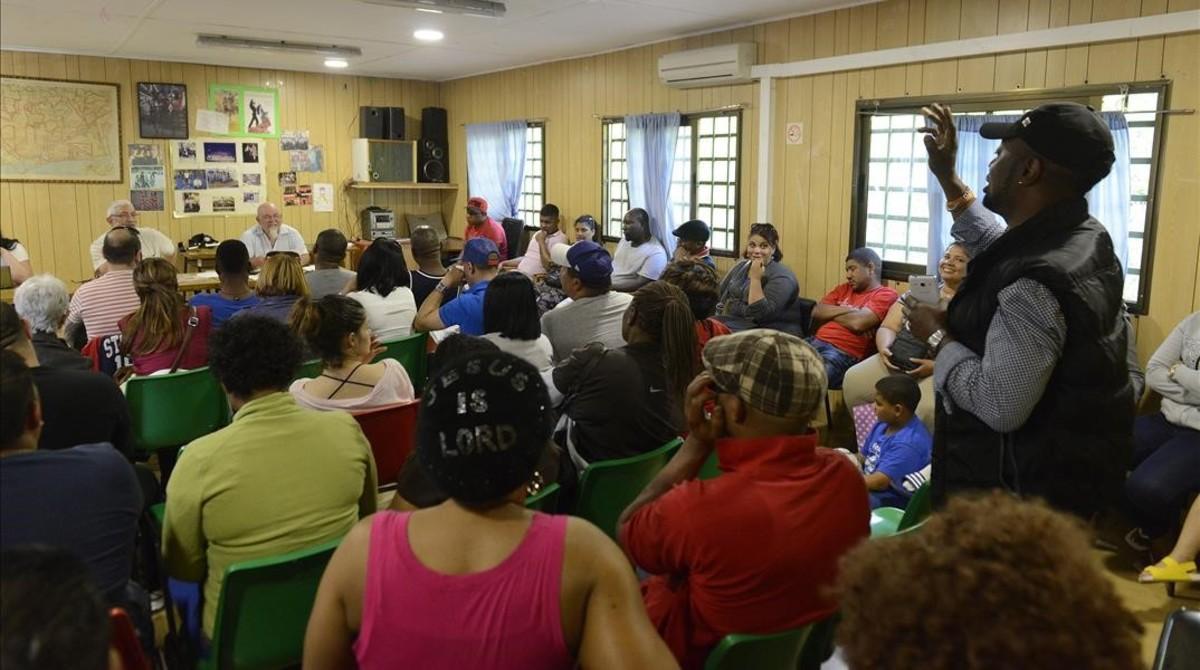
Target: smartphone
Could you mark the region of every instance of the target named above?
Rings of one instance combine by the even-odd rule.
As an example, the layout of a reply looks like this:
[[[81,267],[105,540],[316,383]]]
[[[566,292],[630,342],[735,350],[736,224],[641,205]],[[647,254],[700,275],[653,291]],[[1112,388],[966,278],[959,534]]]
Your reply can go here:
[[[926,275],[910,275],[908,279],[909,283],[909,292],[914,298],[920,302],[931,305],[937,305],[940,301],[940,293],[935,276]]]

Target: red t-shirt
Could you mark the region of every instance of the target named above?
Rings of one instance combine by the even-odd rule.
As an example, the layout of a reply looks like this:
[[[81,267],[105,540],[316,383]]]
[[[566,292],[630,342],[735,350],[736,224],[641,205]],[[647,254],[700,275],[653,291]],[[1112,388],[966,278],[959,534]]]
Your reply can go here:
[[[864,292],[854,292],[850,284],[841,283],[822,298],[821,303],[826,304],[851,307],[858,309],[867,308],[877,315],[881,322],[892,305],[899,297],[895,290],[884,285]],[[836,347],[860,360],[875,350],[874,339],[875,328],[859,335],[836,321],[828,321],[817,330],[815,337]]]
[[[716,445],[722,474],[713,480],[688,480],[634,513],[621,532],[620,541],[636,564],[654,575],[641,585],[649,617],[684,669],[701,668],[711,648],[729,633],[765,634],[803,626],[831,615],[838,605],[826,597],[826,589],[835,582],[838,558],[869,535],[869,504],[861,475],[843,455],[817,446],[817,435],[779,436],[755,439],[723,439]]]
[[[478,237],[484,237],[492,240],[498,246],[501,260],[508,259],[507,248],[507,240],[502,225],[490,217],[487,217],[486,222],[477,228],[468,224],[466,228],[465,236],[464,240],[468,240]]]

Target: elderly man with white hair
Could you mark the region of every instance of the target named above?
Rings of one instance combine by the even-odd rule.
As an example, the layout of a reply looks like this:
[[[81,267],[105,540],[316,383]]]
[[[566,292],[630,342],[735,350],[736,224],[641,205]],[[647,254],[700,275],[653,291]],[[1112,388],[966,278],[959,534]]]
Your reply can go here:
[[[26,326],[40,365],[51,368],[64,369],[91,370],[91,361],[69,346],[60,336],[61,329],[67,317],[69,305],[69,298],[66,286],[63,281],[49,274],[40,274],[29,278],[16,289],[13,300],[15,310]]]
[[[293,252],[299,257],[301,265],[307,265],[309,261],[309,253],[302,236],[298,230],[283,223],[283,217],[278,207],[274,203],[267,202],[260,205],[257,210],[255,225],[243,232],[241,239],[248,249],[252,267],[259,268],[265,263],[267,255],[273,252]]]
[[[154,229],[138,227],[138,212],[130,200],[116,200],[111,203],[106,212],[106,219],[109,229],[120,226],[132,227],[138,229],[143,258],[159,257],[171,261],[176,253],[175,244],[168,236]],[[108,271],[108,265],[103,258],[102,249],[105,231],[91,244],[90,251],[93,267],[97,276],[101,275]]]

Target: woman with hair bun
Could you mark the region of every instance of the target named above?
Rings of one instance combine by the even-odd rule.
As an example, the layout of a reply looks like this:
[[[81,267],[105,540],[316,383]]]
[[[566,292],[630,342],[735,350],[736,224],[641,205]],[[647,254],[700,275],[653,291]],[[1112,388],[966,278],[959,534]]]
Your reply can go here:
[[[139,309],[120,320],[118,325],[121,333],[121,352],[132,359],[134,375],[143,375],[175,369],[193,369],[207,365],[207,342],[212,326],[212,312],[208,306],[188,307],[178,289],[176,268],[169,262],[160,258],[149,258],[141,261],[133,270],[133,284],[140,301]]]
[[[318,410],[355,410],[410,401],[415,397],[414,388],[405,369],[397,360],[389,359],[371,362],[383,349],[372,334],[364,307],[355,299],[335,294],[314,301],[304,297],[294,307],[290,324],[293,330],[305,340],[311,350],[321,357],[322,373],[316,378],[302,378],[293,382],[289,389],[299,404]]]
[[[782,254],[779,248],[779,235],[773,224],[757,223],[751,226],[746,249],[746,258],[740,262],[728,273],[720,284],[716,318],[735,331],[757,328],[773,328],[790,332],[796,332],[796,324],[790,324],[783,319],[783,313],[797,299],[799,291],[798,282],[792,270],[782,263]]]

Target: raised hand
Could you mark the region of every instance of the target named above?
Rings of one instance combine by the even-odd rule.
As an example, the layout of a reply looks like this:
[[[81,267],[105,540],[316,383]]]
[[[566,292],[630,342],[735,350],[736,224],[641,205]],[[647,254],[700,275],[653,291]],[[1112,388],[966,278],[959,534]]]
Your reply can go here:
[[[934,103],[922,108],[921,112],[927,121],[927,125],[917,130],[925,135],[923,140],[928,156],[928,164],[932,173],[941,180],[954,174],[957,151],[956,129],[950,106]]]

